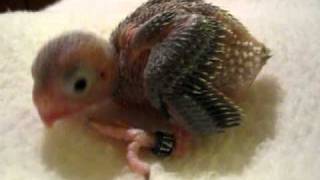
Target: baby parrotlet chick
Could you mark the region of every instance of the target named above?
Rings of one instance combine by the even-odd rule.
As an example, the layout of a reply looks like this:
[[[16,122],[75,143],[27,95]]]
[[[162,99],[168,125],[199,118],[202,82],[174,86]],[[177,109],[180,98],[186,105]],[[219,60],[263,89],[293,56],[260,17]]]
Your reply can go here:
[[[34,88],[33,95],[35,104],[44,123],[50,127],[57,119],[80,116],[90,119],[91,126],[103,135],[126,141],[128,145],[127,158],[131,169],[148,177],[150,170],[148,164],[139,159],[138,155],[140,148],[148,148],[158,155],[180,154],[185,151],[187,143],[193,138],[224,131],[227,128],[238,125],[242,117],[240,108],[233,102],[234,98],[242,94],[251,84],[269,57],[269,51],[265,46],[250,35],[244,26],[226,11],[200,0],[150,0],[141,6],[123,21],[119,25],[112,34],[109,42],[90,33],[78,32],[66,33],[52,40],[41,49],[32,67],[32,72],[34,79]]]

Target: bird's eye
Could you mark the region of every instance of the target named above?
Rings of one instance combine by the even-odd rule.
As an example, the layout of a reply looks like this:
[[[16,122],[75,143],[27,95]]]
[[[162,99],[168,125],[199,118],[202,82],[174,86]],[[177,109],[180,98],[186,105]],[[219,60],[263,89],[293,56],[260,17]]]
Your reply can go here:
[[[90,92],[96,81],[96,76],[97,78],[96,72],[91,69],[82,67],[78,67],[78,68],[67,71],[64,76],[64,86],[65,92],[72,96],[77,97],[83,97]]]
[[[84,92],[87,88],[88,84],[87,79],[80,77],[82,78],[77,79],[74,84],[73,88],[74,92],[79,93],[80,93]]]

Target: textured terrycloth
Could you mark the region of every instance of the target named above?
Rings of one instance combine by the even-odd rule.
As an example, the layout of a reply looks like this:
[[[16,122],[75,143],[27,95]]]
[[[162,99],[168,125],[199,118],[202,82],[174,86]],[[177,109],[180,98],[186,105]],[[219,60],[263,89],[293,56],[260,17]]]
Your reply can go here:
[[[151,179],[175,179],[262,180],[320,180],[320,123],[319,119],[320,105],[320,11],[320,2],[316,0],[271,0],[267,1],[253,0],[211,0],[215,4],[227,9],[245,24],[255,37],[266,44],[272,51],[273,56],[265,67],[241,104],[247,114],[247,118],[241,126],[225,133],[213,136],[200,143],[201,147],[183,159],[172,158],[161,160],[148,155],[149,161],[152,165]],[[32,81],[30,67],[38,49],[49,39],[63,32],[76,29],[92,31],[107,38],[118,22],[145,0],[65,0],[41,12],[33,13],[23,12],[0,14],[0,163],[0,180],[22,180],[27,179],[38,180],[58,180],[62,179],[75,180],[131,179],[138,178],[127,169],[124,151],[119,146],[115,146],[90,133],[83,127],[76,123],[60,123],[51,130],[46,130],[39,119],[31,100]]]

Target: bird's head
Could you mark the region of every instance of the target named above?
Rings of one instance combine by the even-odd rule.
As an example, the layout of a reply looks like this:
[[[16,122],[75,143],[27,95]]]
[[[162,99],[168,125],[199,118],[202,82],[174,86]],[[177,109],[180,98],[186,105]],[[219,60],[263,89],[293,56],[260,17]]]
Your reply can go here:
[[[112,47],[104,40],[98,38],[92,34],[80,32],[75,32],[62,35],[50,41],[41,49],[32,66],[32,73],[34,81],[33,94],[33,99],[41,118],[46,125],[50,127],[58,119],[67,117],[80,112],[92,105],[111,97],[117,80],[118,70],[116,58]]]

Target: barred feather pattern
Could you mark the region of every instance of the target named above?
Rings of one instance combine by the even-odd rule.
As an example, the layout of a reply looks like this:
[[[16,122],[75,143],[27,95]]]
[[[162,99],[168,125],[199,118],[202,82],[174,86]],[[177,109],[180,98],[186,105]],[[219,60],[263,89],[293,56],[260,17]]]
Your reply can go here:
[[[216,31],[214,34],[208,34],[208,36],[215,36],[213,43],[209,47],[216,52],[204,63],[199,68],[202,70],[201,77],[209,80],[213,83],[215,87],[229,95],[233,94],[240,89],[246,89],[252,83],[256,76],[270,56],[269,50],[261,43],[256,40],[246,29],[240,22],[226,11],[210,4],[206,3],[201,0],[150,0],[141,6],[123,21],[113,33],[111,40],[116,49],[121,49],[122,47],[119,39],[124,38],[126,29],[130,26],[138,27],[158,14],[169,11],[181,16],[188,14],[202,15],[214,22]],[[189,46],[196,46],[203,42],[194,41]],[[178,47],[180,42],[175,42]],[[197,34],[191,34],[195,36]]]
[[[230,98],[247,89],[254,80],[269,57],[270,52],[265,46],[254,38],[240,22],[226,11],[217,7],[199,0],[150,0],[141,6],[121,23],[111,36],[111,41],[118,52],[126,47],[122,40],[126,38],[129,29],[138,28],[142,29],[135,38],[137,42],[143,42],[144,38],[148,39],[158,38],[148,51],[149,55],[142,56],[148,59],[139,60],[144,63],[140,68],[143,72],[137,72],[129,62],[121,62],[124,72],[135,72],[121,75],[126,84],[121,87],[127,88],[127,96],[133,94],[137,97],[146,97],[154,107],[161,110],[165,109],[163,99],[176,107],[178,112],[184,115],[184,119],[193,131],[204,133],[215,131],[220,132],[225,128],[238,125],[242,115],[240,108],[232,102]],[[161,29],[171,23],[173,25],[166,37],[162,38],[157,37]],[[136,87],[141,94],[136,95],[132,89],[126,87]],[[136,49],[141,46],[136,44]],[[186,20],[183,24],[180,20]],[[125,97],[126,93],[120,94]]]

